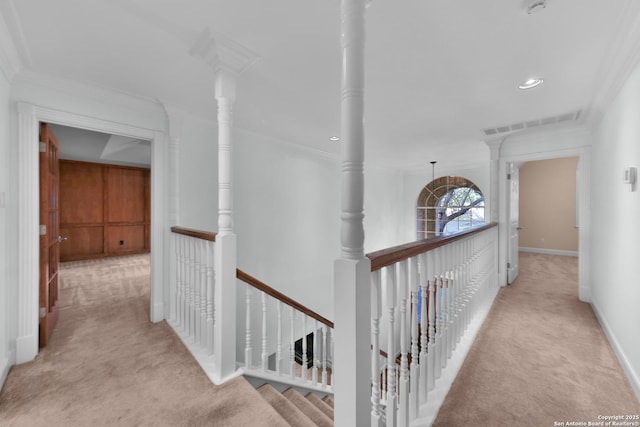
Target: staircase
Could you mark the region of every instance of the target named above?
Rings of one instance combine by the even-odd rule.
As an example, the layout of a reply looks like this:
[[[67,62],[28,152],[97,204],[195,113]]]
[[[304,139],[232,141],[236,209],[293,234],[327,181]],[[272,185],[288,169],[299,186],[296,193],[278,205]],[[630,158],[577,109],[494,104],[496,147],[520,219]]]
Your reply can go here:
[[[259,393],[276,411],[283,419],[287,423],[293,427],[313,427],[317,426],[326,427],[333,427],[333,400],[329,395],[321,399],[311,392],[304,396],[299,392],[292,388],[288,388],[281,393],[269,384],[264,384],[257,389]]]

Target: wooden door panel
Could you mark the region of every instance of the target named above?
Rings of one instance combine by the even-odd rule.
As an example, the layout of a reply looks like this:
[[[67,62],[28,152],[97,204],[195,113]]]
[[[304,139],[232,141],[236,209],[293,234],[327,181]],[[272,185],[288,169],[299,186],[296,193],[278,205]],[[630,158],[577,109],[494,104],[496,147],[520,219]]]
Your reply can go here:
[[[112,223],[133,222],[145,222],[145,171],[134,169],[117,168],[113,167],[107,170],[108,203],[108,222]]]
[[[85,226],[61,227],[60,232],[62,236],[68,237],[68,239],[60,244],[60,257],[61,261],[69,261],[82,259],[93,258],[104,256],[105,251],[104,240],[104,228],[101,224],[97,226]]]
[[[40,157],[39,161],[40,185],[40,222],[41,226],[40,247],[40,346],[46,346],[58,319],[59,306],[58,299],[59,294],[58,289],[59,242],[59,205],[58,201],[59,189],[58,141],[46,124],[42,123],[40,127]]]
[[[95,164],[69,161],[60,161],[60,168],[60,206],[61,214],[60,223],[65,224],[89,224],[102,223],[104,219],[104,185],[103,168]]]
[[[125,225],[121,226],[108,226],[108,249],[110,253],[118,253],[141,252],[145,250],[145,225]]]

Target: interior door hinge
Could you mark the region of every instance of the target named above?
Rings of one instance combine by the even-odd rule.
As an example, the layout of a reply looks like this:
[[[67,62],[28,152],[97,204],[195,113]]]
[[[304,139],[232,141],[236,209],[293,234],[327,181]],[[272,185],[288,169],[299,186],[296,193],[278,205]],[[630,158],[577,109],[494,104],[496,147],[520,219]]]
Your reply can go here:
[[[511,178],[511,174],[509,174],[511,173],[507,174],[507,179],[510,180]]]
[[[47,143],[43,142],[38,143],[40,144],[39,146],[39,150],[41,153],[45,153],[46,151],[46,144]]]
[[[507,267],[508,269],[511,268],[511,265],[509,261],[507,264]]]
[[[42,225],[41,223],[40,228],[40,235],[42,236],[46,235],[46,225]]]

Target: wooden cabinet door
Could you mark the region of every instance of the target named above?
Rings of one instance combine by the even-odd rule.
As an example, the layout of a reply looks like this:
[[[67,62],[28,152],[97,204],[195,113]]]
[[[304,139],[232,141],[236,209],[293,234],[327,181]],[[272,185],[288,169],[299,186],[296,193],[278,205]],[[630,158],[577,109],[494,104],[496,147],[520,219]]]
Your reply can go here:
[[[47,124],[42,123],[40,127],[40,160],[39,164],[40,176],[40,296],[40,346],[46,346],[58,319],[59,307],[59,283],[58,279],[59,261],[59,247],[62,239],[59,235],[59,172],[58,155],[59,143]]]

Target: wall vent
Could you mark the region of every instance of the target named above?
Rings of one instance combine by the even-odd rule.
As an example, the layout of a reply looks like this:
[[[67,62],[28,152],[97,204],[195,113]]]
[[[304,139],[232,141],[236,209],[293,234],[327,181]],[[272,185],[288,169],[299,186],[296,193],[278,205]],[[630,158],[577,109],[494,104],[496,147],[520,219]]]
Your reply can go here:
[[[581,114],[581,110],[579,110],[574,112],[546,118],[535,120],[517,123],[505,126],[501,126],[493,128],[484,129],[483,131],[486,136],[492,136],[516,131],[531,128],[550,125],[570,121],[577,121]]]

